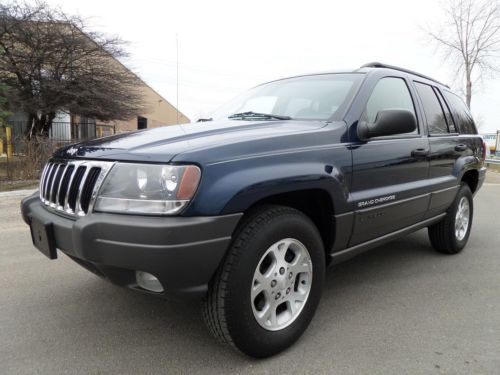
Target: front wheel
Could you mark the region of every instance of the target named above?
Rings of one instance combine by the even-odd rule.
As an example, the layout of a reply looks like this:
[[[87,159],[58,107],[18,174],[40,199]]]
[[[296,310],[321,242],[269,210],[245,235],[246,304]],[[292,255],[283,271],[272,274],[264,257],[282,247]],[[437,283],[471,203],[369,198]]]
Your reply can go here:
[[[306,329],[314,314],[320,298],[325,270],[325,258],[322,240],[316,227],[310,219],[300,211],[288,207],[278,206],[265,206],[250,214],[238,231],[223,263],[211,283],[203,308],[204,319],[211,332],[222,341],[232,345],[247,355],[255,357],[267,357],[282,351],[294,343]]]
[[[449,254],[455,254],[461,251],[465,246],[468,240],[471,230],[473,215],[473,197],[468,184],[462,183],[455,199],[453,203],[447,211],[446,215],[443,220],[429,227],[428,230],[429,238],[433,247],[439,252]]]

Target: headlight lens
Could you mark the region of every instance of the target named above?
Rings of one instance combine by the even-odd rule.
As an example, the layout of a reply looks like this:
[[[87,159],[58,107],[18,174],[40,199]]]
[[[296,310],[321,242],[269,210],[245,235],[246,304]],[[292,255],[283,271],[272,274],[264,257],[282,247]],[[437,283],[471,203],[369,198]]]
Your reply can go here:
[[[197,166],[191,165],[183,166],[116,163],[105,180],[95,203],[95,211],[138,214],[165,215],[175,214],[185,207],[193,196],[199,184],[201,172]]]

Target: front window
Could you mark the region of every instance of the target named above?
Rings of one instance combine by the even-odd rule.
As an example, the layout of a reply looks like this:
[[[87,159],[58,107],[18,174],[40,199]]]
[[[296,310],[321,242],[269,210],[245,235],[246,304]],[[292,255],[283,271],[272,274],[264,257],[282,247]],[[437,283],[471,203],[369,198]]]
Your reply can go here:
[[[364,75],[363,73],[339,74],[324,74],[298,77],[280,80],[258,86],[242,94],[217,110],[211,117],[215,120],[229,119],[250,120],[274,116],[285,119],[316,120],[327,120],[331,118],[335,120],[340,120],[361,82]]]
[[[378,81],[367,103],[364,115],[364,120],[371,124],[376,121],[378,113],[381,111],[392,109],[402,109],[410,111],[416,118],[413,101],[406,83],[404,79],[396,77],[384,77]],[[419,132],[416,128],[413,132],[404,134],[416,134]]]

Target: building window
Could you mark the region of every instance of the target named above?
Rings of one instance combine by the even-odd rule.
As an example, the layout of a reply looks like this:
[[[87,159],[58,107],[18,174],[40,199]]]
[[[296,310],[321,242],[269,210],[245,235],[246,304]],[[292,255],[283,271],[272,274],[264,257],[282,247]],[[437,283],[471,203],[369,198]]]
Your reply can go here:
[[[137,122],[137,129],[139,130],[148,128],[147,127],[147,118],[139,116],[138,115]]]

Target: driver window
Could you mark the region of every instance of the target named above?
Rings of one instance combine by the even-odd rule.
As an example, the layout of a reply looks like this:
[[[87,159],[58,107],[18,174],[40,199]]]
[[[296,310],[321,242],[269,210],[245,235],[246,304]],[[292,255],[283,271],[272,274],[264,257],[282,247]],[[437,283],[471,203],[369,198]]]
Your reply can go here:
[[[397,109],[403,109],[411,111],[416,116],[412,99],[406,83],[403,78],[389,77],[385,77],[378,81],[367,103],[364,116],[365,121],[369,123],[375,122],[377,114],[380,110]],[[414,131],[406,134],[418,134],[418,128]]]

